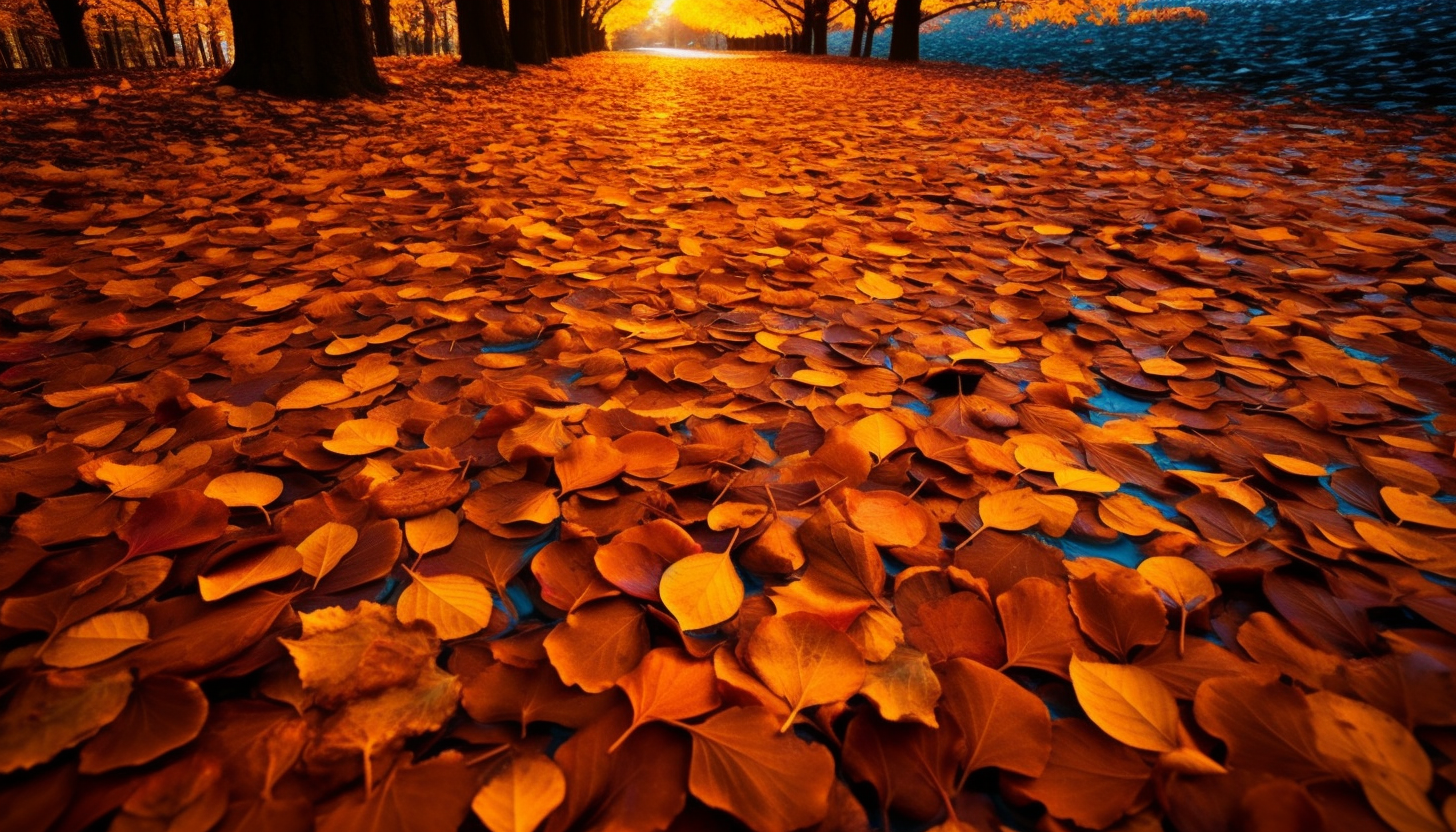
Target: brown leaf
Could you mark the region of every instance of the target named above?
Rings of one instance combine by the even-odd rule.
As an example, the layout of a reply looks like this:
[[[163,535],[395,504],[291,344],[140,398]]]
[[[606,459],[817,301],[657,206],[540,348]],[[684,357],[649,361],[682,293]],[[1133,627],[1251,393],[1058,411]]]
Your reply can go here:
[[[57,671],[29,678],[10,699],[0,719],[0,731],[6,739],[0,750],[0,773],[7,774],[46,763],[62,751],[94,735],[122,713],[132,689],[132,678],[129,673],[121,672],[103,676],[88,675],[85,671]]]
[[[121,713],[82,748],[80,756],[80,771],[91,774],[147,763],[192,741],[201,731],[209,713],[209,702],[200,686],[190,680],[169,676],[152,676],[138,681]]]
[[[215,540],[223,534],[228,524],[229,514],[225,504],[193,490],[179,489],[161,492],[143,501],[132,516],[116,534],[128,544],[128,558],[183,548]]]
[[[760,708],[730,708],[693,727],[692,757],[689,782],[691,793],[709,806],[727,811],[753,828],[767,832],[788,832],[820,821],[828,812],[827,799],[834,776],[834,757],[824,748],[776,731],[776,720],[770,712]]]
[[[1041,700],[998,671],[965,659],[953,659],[941,667],[943,694],[942,707],[961,733],[966,747],[960,784],[975,770],[991,766],[1032,777],[1042,774],[1052,750],[1052,724],[1048,710]]]
[[[565,621],[555,626],[545,640],[545,650],[564,683],[577,686],[590,693],[597,693],[611,689],[620,678],[637,666],[649,649],[649,637],[642,607],[635,601],[620,597],[610,598],[581,606],[569,613]]]

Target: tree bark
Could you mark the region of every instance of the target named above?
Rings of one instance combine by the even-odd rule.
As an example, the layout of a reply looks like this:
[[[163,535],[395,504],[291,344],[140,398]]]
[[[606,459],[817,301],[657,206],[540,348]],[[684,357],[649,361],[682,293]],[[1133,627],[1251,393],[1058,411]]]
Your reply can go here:
[[[426,55],[433,55],[436,51],[436,27],[437,17],[431,0],[422,0],[421,4],[423,17],[423,50]]]
[[[544,0],[514,0],[510,4],[510,31],[512,52],[517,64],[542,65],[551,62],[547,46]]]
[[[78,0],[44,0],[57,26],[66,62],[69,67],[79,69],[94,69],[97,65],[83,24],[85,12]]]
[[[894,61],[914,62],[919,60],[920,0],[896,0],[893,16],[889,60]]]
[[[391,0],[370,0],[370,20],[374,43],[375,55],[381,57],[391,57],[395,55],[394,35],[391,18]]]
[[[363,94],[383,94],[387,90],[372,61],[363,5],[356,0],[229,0],[235,43],[235,59],[232,69],[222,78],[222,84],[286,96],[310,98],[337,98]]]
[[[812,55],[827,55],[827,44],[829,0],[815,0],[812,4],[814,10],[813,17],[813,34]]]
[[[862,56],[866,58],[873,58],[873,45],[877,26],[871,24],[866,26],[865,41],[862,52]]]
[[[869,0],[856,0],[854,7],[854,26],[851,46],[850,57],[857,58],[865,56],[863,49],[865,30],[867,26],[869,10]]]
[[[565,30],[565,13],[563,0],[541,0],[544,9],[545,31],[548,55],[553,58],[569,57],[566,41]]]
[[[456,0],[461,62],[465,65],[512,71],[516,70],[501,0]]]
[[[586,50],[583,40],[581,23],[582,13],[582,0],[563,0],[564,14],[564,24],[568,55],[576,56],[585,54]]]

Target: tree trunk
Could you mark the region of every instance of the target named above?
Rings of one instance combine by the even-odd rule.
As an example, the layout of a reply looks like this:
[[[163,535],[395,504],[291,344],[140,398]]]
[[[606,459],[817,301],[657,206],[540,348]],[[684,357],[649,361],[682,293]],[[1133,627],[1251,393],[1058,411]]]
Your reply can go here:
[[[592,25],[589,14],[588,15],[584,9],[579,22],[580,30],[580,39],[584,53],[598,51]]]
[[[465,65],[512,71],[516,70],[501,0],[456,0],[461,62]]]
[[[9,70],[17,68],[17,62],[12,54],[10,40],[11,35],[9,30],[0,29],[0,69],[4,69]]]
[[[220,40],[216,26],[213,25],[209,27],[208,33],[210,48],[215,60],[215,66],[219,68],[224,68],[227,64],[225,57],[223,54]]]
[[[437,17],[431,0],[422,0],[421,4],[423,16],[423,50],[426,55],[434,55],[436,50],[436,25]]]
[[[828,16],[830,0],[814,0],[813,5],[814,10],[813,19],[813,36],[812,55],[827,55]]]
[[[395,55],[394,36],[391,19],[390,0],[370,0],[370,15],[376,55],[380,57],[391,57]]]
[[[158,21],[161,32],[161,39],[168,64],[174,66],[178,65],[176,41],[170,19],[170,14],[166,0],[158,0],[159,17]]]
[[[896,0],[893,17],[891,23],[892,28],[889,60],[894,61],[916,62],[919,58],[920,0]]]
[[[551,62],[546,39],[545,9],[543,0],[514,0],[510,4],[510,22],[509,26],[513,56],[518,63],[532,65],[543,65]]]
[[[862,56],[866,58],[873,58],[873,49],[875,34],[878,27],[872,24],[866,26],[865,41],[862,52]]]
[[[574,56],[585,54],[586,50],[583,40],[581,23],[582,11],[582,0],[563,0],[564,15],[564,25],[568,54]]]
[[[541,0],[544,10],[545,18],[545,30],[548,54],[553,58],[569,57],[565,33],[565,13],[563,0]]]
[[[854,26],[851,46],[850,57],[856,58],[867,56],[863,51],[865,30],[867,26],[869,10],[869,0],[856,0],[854,7]]]
[[[382,94],[387,90],[371,58],[363,5],[356,0],[229,0],[236,46],[234,66],[222,79],[222,84],[287,96],[311,98],[336,98],[362,94]]]
[[[57,26],[67,65],[72,68],[81,69],[94,69],[96,64],[83,23],[85,11],[78,0],[44,0]]]

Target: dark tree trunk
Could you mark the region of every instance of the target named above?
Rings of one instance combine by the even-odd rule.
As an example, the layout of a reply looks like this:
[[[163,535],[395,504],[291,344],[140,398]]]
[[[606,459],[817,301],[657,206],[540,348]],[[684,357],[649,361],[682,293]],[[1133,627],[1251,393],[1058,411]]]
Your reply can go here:
[[[896,0],[893,17],[891,23],[892,29],[889,59],[893,61],[915,62],[919,60],[920,0]]]
[[[827,55],[827,43],[829,0],[816,0],[813,4],[814,11],[813,18],[813,38],[812,55]]]
[[[586,50],[583,40],[581,23],[582,13],[582,0],[562,0],[565,12],[564,23],[568,54],[575,56],[584,54]]]
[[[809,54],[812,48],[811,37],[811,29],[808,10],[806,6],[804,17],[796,27],[793,36],[793,44],[792,51],[799,54]]]
[[[550,62],[550,56],[547,45],[546,34],[545,5],[543,0],[514,0],[510,4],[510,22],[509,26],[513,56],[518,63],[532,65],[544,65]]]
[[[425,0],[421,3],[423,16],[423,50],[425,55],[433,55],[436,51],[436,30],[437,16],[433,7],[431,0]]]
[[[579,22],[580,30],[580,37],[583,53],[598,51],[591,21],[589,16],[584,10]]]
[[[501,0],[456,0],[461,60],[461,64],[504,70],[515,71],[516,67],[512,52]]]
[[[872,24],[866,26],[865,41],[861,56],[867,58],[873,57],[873,49],[875,34],[878,27]]]
[[[370,17],[376,55],[382,57],[391,57],[395,55],[394,35],[391,19],[391,0],[370,0]]]
[[[863,47],[865,31],[867,26],[869,10],[869,0],[856,0],[854,8],[854,26],[851,46],[850,57],[857,58],[864,56]]]
[[[382,94],[387,90],[371,58],[363,5],[357,0],[229,0],[236,46],[234,67],[221,79],[223,84],[287,96],[311,98],[336,98],[362,94]]]
[[[569,57],[565,33],[565,13],[563,0],[541,0],[545,15],[545,30],[548,54],[553,58]]]
[[[85,11],[78,0],[44,0],[57,26],[67,65],[78,69],[91,69],[97,67],[83,23]]]

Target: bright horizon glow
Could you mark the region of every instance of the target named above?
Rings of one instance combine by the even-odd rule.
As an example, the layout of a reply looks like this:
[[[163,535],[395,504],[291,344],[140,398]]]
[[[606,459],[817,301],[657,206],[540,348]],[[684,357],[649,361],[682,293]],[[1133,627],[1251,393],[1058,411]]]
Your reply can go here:
[[[711,58],[718,59],[747,57],[742,53],[662,47],[640,47],[622,51],[637,53],[647,53],[667,57],[690,58]]]

